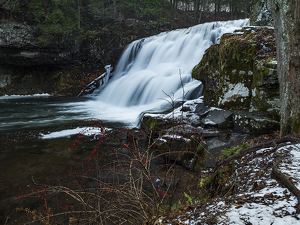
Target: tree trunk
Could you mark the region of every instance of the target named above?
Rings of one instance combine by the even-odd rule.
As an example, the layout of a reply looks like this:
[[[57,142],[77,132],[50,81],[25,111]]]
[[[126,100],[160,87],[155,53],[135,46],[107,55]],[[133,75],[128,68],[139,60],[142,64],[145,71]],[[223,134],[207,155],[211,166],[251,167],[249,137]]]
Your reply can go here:
[[[202,8],[201,6],[200,11],[198,21],[199,25],[201,23],[202,13]]]
[[[77,1],[77,7],[78,19],[77,23],[78,21],[78,29],[82,28],[81,27],[81,13],[80,4],[80,0]]]
[[[297,0],[272,0],[272,7],[275,29],[277,52],[277,65],[279,78],[280,88],[281,114],[281,137],[290,134],[300,136],[300,45],[300,2]]]
[[[174,0],[174,9],[177,9],[177,0]]]
[[[202,2],[199,2],[200,7],[199,12],[198,24],[199,23],[201,23],[202,13],[204,11],[205,7],[205,0],[199,0]]]
[[[199,8],[200,0],[195,0],[194,3],[194,15],[195,23],[197,21],[197,17],[199,10]]]
[[[117,5],[116,0],[113,0],[113,4],[114,14],[115,18],[117,18]]]
[[[214,8],[215,14],[214,12],[215,20],[216,22],[217,18],[217,4],[216,2],[214,7],[216,8]]]

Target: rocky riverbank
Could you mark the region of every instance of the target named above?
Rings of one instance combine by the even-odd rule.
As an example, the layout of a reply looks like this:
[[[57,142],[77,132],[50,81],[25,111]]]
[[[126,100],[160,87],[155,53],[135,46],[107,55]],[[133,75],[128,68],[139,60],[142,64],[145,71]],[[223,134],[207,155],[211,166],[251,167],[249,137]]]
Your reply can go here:
[[[300,219],[299,216],[299,176],[298,165],[300,148],[299,144],[293,144],[289,142],[285,142],[278,146],[267,148],[262,147],[253,152],[242,157],[238,160],[234,160],[233,164],[229,164],[222,169],[217,176],[218,183],[211,182],[215,170],[204,170],[199,175],[201,180],[198,185],[200,191],[194,196],[201,195],[206,196],[205,200],[198,200],[191,194],[193,202],[188,202],[183,206],[179,207],[172,211],[152,220],[148,220],[145,224],[251,224],[298,224]]]
[[[144,224],[251,224],[278,223],[282,224],[299,223],[299,194],[297,165],[299,156],[299,139],[290,137],[279,139],[278,135],[279,121],[279,86],[276,68],[276,57],[273,28],[267,27],[248,27],[230,34],[221,36],[220,44],[211,46],[206,52],[202,60],[193,70],[193,77],[202,81],[204,85],[203,91],[204,95],[202,101],[181,102],[173,112],[165,114],[153,113],[145,114],[141,124],[145,127],[162,127],[169,126],[166,134],[159,138],[165,146],[171,146],[175,139],[179,148],[171,149],[177,153],[169,158],[192,170],[197,171],[198,181],[198,186],[184,194],[187,202],[183,204],[175,204],[161,216],[150,218]],[[196,143],[190,143],[196,138]],[[265,135],[257,137],[260,133]],[[188,156],[191,151],[193,156]]]

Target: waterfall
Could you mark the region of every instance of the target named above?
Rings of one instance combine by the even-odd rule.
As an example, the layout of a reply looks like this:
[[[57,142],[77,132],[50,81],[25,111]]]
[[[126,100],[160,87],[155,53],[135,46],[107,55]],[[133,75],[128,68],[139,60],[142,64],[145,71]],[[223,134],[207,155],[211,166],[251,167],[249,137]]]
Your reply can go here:
[[[182,98],[181,79],[184,86],[184,90],[188,98],[193,89],[200,85],[199,81],[192,80],[191,76],[191,72],[194,66],[198,64],[203,55],[205,50],[211,45],[217,43],[219,37],[226,32],[231,32],[247,24],[249,20],[236,20],[238,21],[220,22],[215,22],[198,25],[187,29],[183,29],[172,31],[136,41],[129,45],[121,57],[114,73],[114,77],[108,86],[103,90],[99,96],[99,100],[115,105],[126,107],[138,105],[147,105],[158,101],[159,99],[168,97],[163,93],[170,95],[174,92],[174,98]]]
[[[110,113],[111,119],[116,119],[119,115],[125,116],[122,120],[126,120],[126,114],[134,113],[136,117],[141,111],[160,106],[165,104],[168,96],[179,100],[183,98],[183,89],[185,94],[185,99],[198,98],[201,93],[195,94],[195,89],[201,87],[201,82],[191,78],[191,73],[194,66],[199,63],[206,49],[213,44],[217,43],[222,34],[231,32],[244,26],[248,25],[248,19],[223,22],[214,22],[197,25],[193,27],[166,32],[150,37],[135,41],[128,46],[123,53],[117,65],[112,78],[96,98],[96,104],[101,105],[101,111],[98,107],[98,111]],[[116,106],[121,113],[116,114]],[[115,108],[108,112],[106,108]]]

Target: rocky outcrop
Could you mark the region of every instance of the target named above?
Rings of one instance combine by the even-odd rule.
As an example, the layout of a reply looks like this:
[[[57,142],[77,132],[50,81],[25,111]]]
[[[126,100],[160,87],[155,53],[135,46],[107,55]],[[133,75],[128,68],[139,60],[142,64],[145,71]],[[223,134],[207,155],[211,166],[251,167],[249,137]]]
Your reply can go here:
[[[21,94],[51,93],[76,95],[95,78],[95,74],[101,75],[104,71],[104,65],[115,65],[125,47],[134,40],[168,29],[169,24],[162,25],[158,27],[141,21],[128,19],[123,21],[111,21],[109,28],[97,29],[92,31],[88,31],[83,34],[78,33],[65,36],[50,36],[42,39],[36,26],[32,23],[29,24],[25,21],[14,21],[4,20],[0,21],[0,95]]]
[[[234,110],[233,121],[237,128],[242,126],[244,130],[253,131],[268,132],[272,129],[279,129],[279,118],[280,108],[279,85],[277,71],[276,50],[274,32],[273,28],[267,27],[247,27],[230,34],[224,34],[220,40],[220,44],[213,45],[207,50],[199,64],[193,70],[192,77],[203,82],[204,87],[203,91],[205,104],[211,107],[213,106],[218,108]],[[257,125],[260,121],[264,121],[265,125],[261,127]],[[247,124],[246,128],[243,124]]]
[[[164,114],[146,113],[141,120],[141,128],[152,134],[151,138],[154,139],[157,146],[162,152],[166,153],[168,160],[181,164],[190,169],[197,171],[204,167],[208,167],[212,166],[216,163],[216,159],[220,154],[221,150],[225,148],[229,148],[239,143],[246,141],[248,134],[244,134],[238,133],[233,130],[233,113],[229,111],[212,108],[209,109],[204,106],[199,99],[185,102],[182,106],[178,107],[175,111],[168,114]],[[182,112],[182,108],[190,107],[190,111]],[[174,114],[172,117],[169,115]]]
[[[49,37],[49,39],[42,42],[38,39],[38,33],[35,26],[26,24],[26,22],[20,22],[2,21],[0,24],[0,95],[20,94],[24,95],[26,94],[47,93],[69,95],[77,95],[83,87],[96,78],[95,74],[98,74],[97,67],[102,69],[101,59],[88,51],[81,51],[85,42],[79,43],[74,37],[70,36],[62,38]],[[93,73],[86,72],[86,68],[96,68]],[[121,47],[116,55],[120,54],[122,50]],[[92,51],[91,47],[89,50]]]
[[[43,43],[39,42],[37,38],[36,28],[31,25],[26,25],[26,23],[6,22],[2,22],[0,25],[0,64],[3,65],[24,66],[25,67],[46,65],[59,67],[69,65],[74,65],[79,62],[79,44],[72,40],[71,42],[71,37],[65,38],[63,40],[59,40],[52,38]]]
[[[27,68],[19,67],[13,68],[6,66],[0,68],[0,95],[28,95],[42,93],[48,93],[54,95],[70,95],[77,96],[84,87],[102,74],[105,71],[94,71],[90,72],[77,69],[66,69],[60,70],[49,67],[35,67]]]
[[[131,42],[143,36],[153,34],[154,30],[146,29],[142,35],[140,32],[140,28],[148,27],[143,23],[137,20],[134,24],[140,25],[133,25],[131,20],[115,21],[111,23],[109,28],[85,32],[84,34],[76,33],[64,36],[49,36],[41,39],[40,33],[35,25],[29,25],[25,22],[1,21],[0,26],[0,65],[29,66],[40,66],[65,67],[90,68],[102,68],[106,65],[110,64],[114,65],[125,47]]]

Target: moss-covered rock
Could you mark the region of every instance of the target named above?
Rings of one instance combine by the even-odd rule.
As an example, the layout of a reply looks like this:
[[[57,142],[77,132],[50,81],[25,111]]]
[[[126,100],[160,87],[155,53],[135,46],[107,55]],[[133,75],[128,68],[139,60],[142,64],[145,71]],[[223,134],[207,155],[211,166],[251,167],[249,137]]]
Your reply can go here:
[[[226,109],[239,108],[248,109],[253,113],[259,113],[269,121],[278,121],[280,109],[279,94],[279,85],[277,72],[276,51],[274,32],[273,28],[265,27],[246,27],[231,34],[224,34],[220,39],[220,44],[213,45],[207,49],[201,61],[194,68],[192,72],[192,77],[203,82],[204,87],[203,92],[205,104],[212,106]]]
[[[254,69],[252,87],[251,85],[252,96],[250,106],[250,112],[255,112],[266,113],[272,118],[278,120],[280,119],[279,115],[280,111],[280,103],[279,88],[279,84],[277,72],[277,63],[275,58],[270,57],[270,58],[258,60],[255,61]]]

